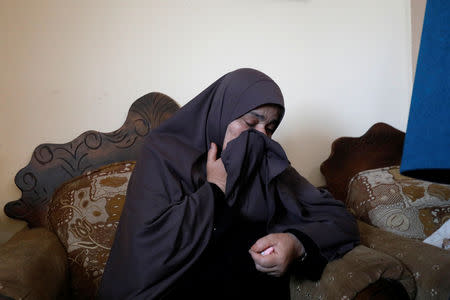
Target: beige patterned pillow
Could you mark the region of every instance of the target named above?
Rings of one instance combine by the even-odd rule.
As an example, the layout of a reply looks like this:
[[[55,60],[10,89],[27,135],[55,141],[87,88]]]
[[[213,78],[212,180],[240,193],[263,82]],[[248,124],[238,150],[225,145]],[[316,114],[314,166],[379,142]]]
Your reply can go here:
[[[350,180],[348,195],[346,201],[347,206],[357,218],[375,226],[406,237],[423,240],[439,228],[450,216],[450,185],[437,184],[400,175],[398,166],[362,171]]]
[[[135,164],[134,162],[121,162],[108,165],[73,179],[65,183],[55,191],[49,206],[48,220],[51,227],[67,250],[68,254],[72,293],[75,299],[94,299],[99,287],[101,279],[113,241],[124,203],[129,179]]]

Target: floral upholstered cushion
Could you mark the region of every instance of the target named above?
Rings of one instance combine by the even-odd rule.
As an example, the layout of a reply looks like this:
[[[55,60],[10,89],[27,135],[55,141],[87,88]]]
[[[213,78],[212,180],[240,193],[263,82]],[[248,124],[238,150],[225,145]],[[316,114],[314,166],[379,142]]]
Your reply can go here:
[[[363,171],[359,173],[350,181],[346,205],[357,218],[375,226],[406,237],[423,240],[437,230],[450,216],[450,185],[437,184],[400,175],[398,166]]]
[[[134,162],[121,162],[108,165],[86,174],[73,179],[65,183],[55,191],[49,206],[48,219],[52,231],[56,233],[60,240],[67,250],[71,277],[71,288],[75,299],[91,299],[95,298],[114,238],[124,203],[129,179],[135,164]]]
[[[367,287],[381,279],[391,279],[396,281],[403,285],[410,298],[414,298],[416,292],[416,288],[413,275],[399,260],[391,256],[362,245],[360,245],[351,250],[341,258],[328,263],[319,281],[314,282],[303,278],[300,270],[299,274],[293,273],[290,282],[290,289],[291,299],[295,300],[310,299],[337,299],[348,300],[352,299]]]
[[[414,277],[417,292],[416,296],[410,299],[439,299],[446,300],[450,299],[450,278],[449,274],[450,266],[450,253],[443,249],[424,243],[419,240],[407,238],[380,229],[358,220],[358,225],[362,244],[379,252],[382,252],[391,256],[402,262],[406,269],[410,271]]]

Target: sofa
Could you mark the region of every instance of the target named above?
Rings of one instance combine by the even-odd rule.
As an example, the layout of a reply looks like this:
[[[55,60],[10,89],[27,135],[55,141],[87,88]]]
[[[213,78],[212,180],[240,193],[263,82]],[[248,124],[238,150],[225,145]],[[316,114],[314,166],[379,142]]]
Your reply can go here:
[[[179,109],[179,105],[171,98],[161,93],[149,93],[134,102],[122,127],[111,133],[87,131],[66,144],[42,144],[35,149],[29,164],[16,174],[15,183],[22,192],[22,198],[7,203],[4,210],[9,217],[26,221],[29,225],[0,247],[0,299],[95,299],[120,217],[126,194],[126,188],[143,140],[147,134]],[[345,202],[358,219],[362,243],[344,256],[328,264],[320,280],[313,282],[301,277],[301,270],[291,270],[290,290],[292,299],[447,299],[450,294],[450,257],[447,251],[424,243],[418,237],[401,235],[373,221],[371,210],[362,211],[361,204],[367,197],[362,188],[367,180],[361,172],[377,168],[384,168],[398,165],[401,153],[402,133],[380,122],[359,138],[340,138],[333,143],[331,155],[321,166],[329,190],[336,198]],[[366,145],[380,147],[386,154],[381,155],[379,150],[372,152],[365,149]],[[366,153],[372,154],[376,159],[367,159]],[[445,185],[440,191],[445,195]],[[353,142],[358,147],[350,146]]]

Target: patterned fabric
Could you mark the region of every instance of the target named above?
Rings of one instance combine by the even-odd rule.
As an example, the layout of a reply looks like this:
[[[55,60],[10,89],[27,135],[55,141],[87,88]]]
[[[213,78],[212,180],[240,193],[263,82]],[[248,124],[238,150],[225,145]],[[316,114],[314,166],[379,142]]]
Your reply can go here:
[[[416,297],[414,299],[422,300],[439,299],[446,300],[450,299],[450,253],[443,249],[421,242],[422,241],[402,237],[397,235],[377,228],[360,221],[358,221],[362,244],[379,252],[385,253],[399,260],[413,274],[417,289]]]
[[[52,230],[56,233],[68,252],[69,266],[71,277],[71,287],[75,299],[91,299],[95,298],[114,238],[124,203],[129,178],[135,166],[135,162],[122,162],[108,165],[94,171],[78,177],[64,184],[55,192],[49,205],[48,220]]]
[[[411,299],[413,299],[416,293],[416,288],[413,275],[404,266],[398,259],[378,251],[376,251],[365,246],[360,245],[349,252],[341,259],[335,260],[328,264],[325,269],[320,280],[316,282],[308,280],[303,280],[301,276],[295,275],[291,277],[290,287],[291,299],[295,300],[306,299],[353,299],[360,292],[373,283],[382,278],[398,280],[405,288]]]
[[[94,299],[99,285],[114,237],[124,202],[129,178],[134,167],[134,162],[124,162],[109,165],[74,179],[64,184],[54,193],[48,214],[48,222],[68,252],[71,286],[74,299]],[[359,246],[345,255],[343,259],[334,261],[327,266],[319,282],[304,281],[293,275],[291,279],[291,298],[296,299],[310,298],[319,299],[329,295],[328,299],[350,299],[369,284],[380,278],[388,278],[397,279],[404,285],[411,297],[415,292],[415,285],[411,278],[413,275],[418,286],[417,295],[440,297],[448,293],[448,289],[442,289],[447,285],[445,271],[449,266],[449,256],[443,257],[444,250],[437,254],[431,251],[438,248],[420,243],[411,246],[408,239],[401,240],[397,239],[383,240],[384,234],[379,234],[379,229],[373,228],[376,232],[369,232],[360,226],[364,223],[359,222],[363,244],[368,247]],[[432,188],[435,194],[446,195],[446,190]],[[423,253],[416,253],[427,247],[434,248]],[[432,254],[431,263],[427,264],[427,254]],[[406,268],[397,262],[406,260]],[[387,256],[375,249],[389,254]],[[412,276],[407,270],[411,270]],[[335,274],[347,274],[343,276]],[[416,259],[420,260],[418,265]]]
[[[444,185],[415,179],[401,175],[398,166],[369,170],[358,173],[350,182],[346,205],[357,218],[375,226],[406,237],[423,240],[437,230],[446,220],[450,219],[450,185]]]

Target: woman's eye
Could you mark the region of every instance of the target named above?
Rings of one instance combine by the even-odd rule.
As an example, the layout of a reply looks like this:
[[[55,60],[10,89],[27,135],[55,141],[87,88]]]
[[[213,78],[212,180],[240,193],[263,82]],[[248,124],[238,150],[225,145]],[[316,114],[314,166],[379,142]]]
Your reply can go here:
[[[247,126],[252,127],[253,127],[257,124],[255,122],[247,121],[243,121],[245,122]]]

